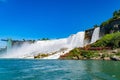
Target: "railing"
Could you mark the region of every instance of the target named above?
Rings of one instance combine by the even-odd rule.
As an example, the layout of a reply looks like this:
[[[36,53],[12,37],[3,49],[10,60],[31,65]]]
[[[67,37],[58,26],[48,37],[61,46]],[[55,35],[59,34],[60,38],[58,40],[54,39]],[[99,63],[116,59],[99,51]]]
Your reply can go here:
[[[88,50],[111,50],[113,48],[109,47],[90,47],[92,48],[88,48]]]

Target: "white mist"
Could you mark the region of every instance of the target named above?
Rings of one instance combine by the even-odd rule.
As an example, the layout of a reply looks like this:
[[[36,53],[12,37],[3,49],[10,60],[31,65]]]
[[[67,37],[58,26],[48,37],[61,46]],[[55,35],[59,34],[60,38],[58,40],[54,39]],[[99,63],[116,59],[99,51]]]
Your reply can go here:
[[[84,45],[84,40],[85,32],[78,32],[78,33],[68,37],[69,38],[58,39],[52,40],[40,41],[36,41],[36,42],[32,44],[27,44],[29,43],[24,44],[20,47],[17,47],[12,49],[7,53],[1,56],[3,58],[34,58],[35,55],[44,53],[45,54],[50,54],[55,52],[57,53],[53,55],[46,58],[44,59],[55,59],[59,58],[59,56],[68,52],[72,49],[76,47],[83,47]],[[61,51],[61,49],[62,49],[64,48],[67,50],[65,51]]]

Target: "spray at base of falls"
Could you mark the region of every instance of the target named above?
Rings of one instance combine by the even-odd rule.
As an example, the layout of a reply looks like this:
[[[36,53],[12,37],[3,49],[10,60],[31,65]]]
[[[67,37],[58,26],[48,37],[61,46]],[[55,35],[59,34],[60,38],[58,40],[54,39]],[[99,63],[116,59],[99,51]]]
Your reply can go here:
[[[78,47],[83,47],[84,45],[84,40],[85,32],[78,32],[78,33],[68,37],[69,38],[57,39],[53,40],[39,41],[34,42],[36,43],[30,44],[24,44],[20,47],[17,47],[12,49],[8,52],[5,54],[1,56],[0,57],[3,58],[34,58],[35,55],[42,54],[48,54],[56,52],[56,54],[49,56],[43,59],[55,59],[59,58],[59,56],[64,54],[68,52],[72,49]],[[59,51],[64,48],[65,48],[66,48],[66,51]]]

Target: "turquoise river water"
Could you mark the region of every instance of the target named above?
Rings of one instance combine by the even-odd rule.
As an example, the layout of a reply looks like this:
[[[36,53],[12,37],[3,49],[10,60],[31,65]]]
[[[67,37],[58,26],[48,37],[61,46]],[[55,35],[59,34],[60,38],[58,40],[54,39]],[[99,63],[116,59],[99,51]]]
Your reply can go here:
[[[39,60],[21,59],[0,59],[0,80],[120,80],[120,62],[118,61],[113,61],[91,60]]]

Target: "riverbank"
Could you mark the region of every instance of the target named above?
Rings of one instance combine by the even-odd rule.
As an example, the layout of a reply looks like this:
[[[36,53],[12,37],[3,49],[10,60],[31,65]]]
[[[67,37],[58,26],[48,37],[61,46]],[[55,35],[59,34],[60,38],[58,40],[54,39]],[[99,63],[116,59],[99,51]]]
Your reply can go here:
[[[108,50],[104,49],[105,50],[85,50],[78,48],[76,48],[70,51],[70,52],[63,55],[61,55],[59,59],[66,60],[70,60],[68,59],[73,60],[111,60],[120,61],[120,48]]]

